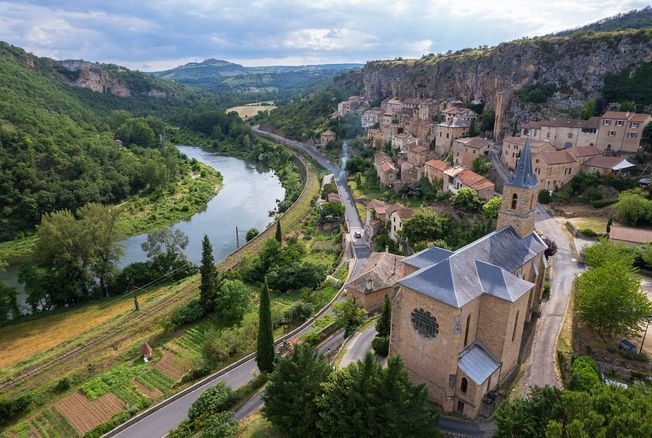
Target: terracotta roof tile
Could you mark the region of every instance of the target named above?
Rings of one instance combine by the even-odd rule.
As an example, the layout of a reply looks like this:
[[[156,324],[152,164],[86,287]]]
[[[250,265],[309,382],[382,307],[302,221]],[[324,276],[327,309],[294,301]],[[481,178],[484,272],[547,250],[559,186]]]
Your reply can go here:
[[[437,169],[443,172],[451,168],[451,166],[445,162],[440,160],[436,160],[432,159],[434,160],[430,160],[425,163],[426,165],[435,169]]]
[[[576,162],[575,158],[571,154],[565,150],[549,152],[542,152],[541,155],[543,159],[546,164],[551,165],[567,164]]]

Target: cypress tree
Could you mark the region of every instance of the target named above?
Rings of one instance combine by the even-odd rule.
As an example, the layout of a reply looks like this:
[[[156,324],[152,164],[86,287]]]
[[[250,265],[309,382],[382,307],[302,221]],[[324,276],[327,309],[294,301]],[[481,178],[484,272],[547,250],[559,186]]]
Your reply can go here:
[[[202,243],[202,256],[200,272],[201,276],[200,291],[200,301],[205,311],[209,312],[214,310],[214,303],[216,288],[216,272],[212,252],[212,246],[207,235],[204,235]]]
[[[280,243],[282,243],[282,236],[281,225],[280,218],[277,222],[276,231],[276,240]]]
[[[275,351],[274,347],[273,332],[270,299],[268,286],[266,280],[260,293],[259,322],[259,328],[257,342],[257,352],[256,359],[260,372],[273,372]]]
[[[376,337],[383,337],[387,338],[390,334],[391,324],[391,303],[389,297],[385,295],[385,299],[383,308],[382,313],[376,324],[376,329],[378,333]]]

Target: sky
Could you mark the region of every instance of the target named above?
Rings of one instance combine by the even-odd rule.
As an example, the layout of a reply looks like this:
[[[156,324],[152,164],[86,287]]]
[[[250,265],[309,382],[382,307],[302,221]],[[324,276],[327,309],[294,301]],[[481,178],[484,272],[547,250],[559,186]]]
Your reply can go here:
[[[542,35],[580,26],[615,14],[648,5],[650,0],[428,0],[255,0],[76,0],[0,1],[0,39],[38,55],[61,59],[80,59],[117,64],[144,71],[155,71],[209,58],[223,59],[248,66],[271,65],[293,65],[366,61],[399,57],[416,58],[426,54],[499,43],[523,37]]]

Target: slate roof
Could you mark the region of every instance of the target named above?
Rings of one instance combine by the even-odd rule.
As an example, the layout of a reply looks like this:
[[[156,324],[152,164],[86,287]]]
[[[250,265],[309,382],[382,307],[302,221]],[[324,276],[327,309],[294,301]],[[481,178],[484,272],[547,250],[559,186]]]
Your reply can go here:
[[[515,169],[511,176],[506,183],[509,185],[528,189],[535,188],[538,184],[537,178],[532,169],[532,160],[529,142],[529,138],[526,137],[524,147]]]
[[[373,252],[370,256],[363,270],[358,275],[353,277],[344,287],[354,289],[364,294],[391,287],[396,283],[400,269],[400,265],[404,257],[385,252]]]
[[[454,252],[438,247],[431,247],[405,258],[402,262],[419,269],[436,264],[452,255]]]
[[[458,363],[458,367],[470,378],[478,385],[482,385],[500,366],[500,363],[491,357],[483,348],[476,344],[474,344],[468,349],[461,352]]]
[[[405,263],[416,267],[423,266],[417,271],[399,280],[400,284],[458,309],[483,294],[488,294],[512,303],[534,286],[532,283],[520,279],[511,274],[517,270],[527,262],[543,252],[547,248],[545,244],[535,232],[522,238],[511,225],[492,233],[452,253],[446,254],[446,250],[429,248],[406,259]],[[434,264],[426,265],[428,259],[435,260]]]

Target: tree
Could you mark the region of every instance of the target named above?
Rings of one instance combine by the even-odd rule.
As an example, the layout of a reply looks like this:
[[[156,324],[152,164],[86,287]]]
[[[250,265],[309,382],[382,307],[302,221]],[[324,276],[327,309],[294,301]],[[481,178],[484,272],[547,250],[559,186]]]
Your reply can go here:
[[[202,243],[202,255],[200,273],[200,301],[205,311],[210,312],[215,309],[215,299],[218,286],[217,281],[217,274],[214,262],[212,245],[207,235],[205,233]]]
[[[544,189],[543,189],[539,191],[538,196],[538,202],[542,204],[548,204],[553,201],[552,200],[552,196],[550,190]]]
[[[239,426],[239,422],[235,418],[233,411],[224,411],[209,416],[204,420],[201,435],[202,438],[236,438]]]
[[[339,326],[345,329],[345,337],[352,335],[356,330],[359,327],[363,324],[367,311],[358,306],[355,297],[335,304],[334,311]]]
[[[250,292],[248,287],[240,280],[224,280],[219,288],[215,301],[215,307],[218,318],[225,324],[230,325],[238,323],[241,321],[244,315],[250,309]]]
[[[259,313],[259,325],[257,343],[257,350],[256,359],[260,372],[272,372],[274,367],[275,349],[274,345],[272,321],[270,301],[269,290],[266,281],[261,289]]]
[[[548,423],[563,416],[562,399],[561,401],[562,391],[556,387],[548,386],[544,387],[533,387],[526,399],[505,400],[498,408],[494,416],[497,428],[494,436],[497,438],[544,437]]]
[[[191,421],[201,417],[205,418],[213,414],[225,411],[230,408],[237,401],[238,397],[231,387],[222,382],[204,391],[191,406],[188,412],[188,417]]]
[[[320,414],[320,410],[317,405],[317,400],[323,393],[323,383],[331,373],[332,369],[328,362],[321,356],[315,348],[309,345],[297,345],[290,356],[280,359],[271,377],[263,398],[264,402],[263,415],[279,430],[289,437],[318,437],[317,424]]]
[[[558,249],[556,242],[548,238],[544,238],[543,240],[547,247],[545,251],[544,252],[544,256],[548,259],[553,256],[557,253]]]
[[[321,412],[317,425],[322,436],[361,437],[433,436],[438,434],[436,427],[437,420],[436,415],[425,407],[427,391],[424,385],[413,385],[399,356],[390,357],[386,369],[382,368],[375,360],[369,352],[362,361],[351,364],[347,368],[331,374],[322,386],[324,393],[317,398],[317,405]]]
[[[480,210],[482,203],[479,197],[477,192],[471,188],[465,187],[460,189],[459,189],[457,193],[451,197],[450,201],[452,205],[456,208],[474,212]]]
[[[125,146],[137,145],[144,147],[153,147],[157,145],[156,134],[152,128],[144,119],[134,118],[126,121],[116,130],[115,137],[121,140]]]
[[[403,224],[402,235],[412,244],[423,241],[443,239],[448,236],[448,232],[450,228],[450,221],[448,217],[440,215],[434,211],[429,209],[422,209],[414,213],[414,215]]]
[[[170,228],[163,228],[165,229],[156,230],[148,234],[146,241],[141,244],[142,249],[150,260],[160,263],[163,266],[169,268],[175,265],[177,262],[185,260],[185,255],[183,251],[187,246],[189,242],[188,236],[180,230],[173,230]]]
[[[652,200],[647,199],[640,189],[626,190],[620,194],[618,200],[613,206],[615,214],[615,218],[620,222],[630,225],[644,225],[652,223]]]
[[[278,219],[276,225],[276,229],[275,238],[277,242],[282,243],[282,236],[281,223],[280,219]]]
[[[600,331],[612,336],[619,334],[633,334],[639,332],[648,315],[652,314],[652,305],[640,288],[640,277],[631,266],[622,260],[612,259],[588,270],[577,278],[577,293],[575,297],[575,304],[580,318],[592,325]]]
[[[343,204],[339,202],[326,202],[321,205],[321,214],[322,220],[336,220],[334,219],[340,220],[344,217],[345,209]]]
[[[248,242],[254,238],[258,235],[259,235],[259,230],[256,228],[251,228],[247,231],[246,236],[246,241]]]
[[[483,215],[489,219],[496,219],[499,213],[502,206],[502,196],[494,196],[486,202],[482,207]]]
[[[484,176],[488,175],[492,168],[492,164],[490,158],[483,156],[475,158],[472,162],[472,171],[480,175]]]
[[[587,120],[596,115],[597,104],[595,100],[593,99],[587,99],[584,103],[581,110],[580,117],[581,119],[586,120]]]
[[[389,337],[391,328],[391,312],[392,308],[391,306],[391,302],[388,296],[385,296],[384,304],[381,315],[376,323],[377,337]]]
[[[598,267],[612,260],[617,260],[629,266],[633,266],[634,262],[634,255],[633,251],[620,242],[614,243],[606,239],[600,239],[599,241],[583,250],[584,261],[586,265],[593,268]]]

